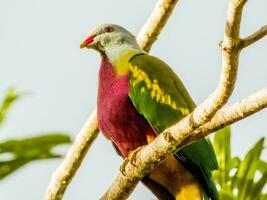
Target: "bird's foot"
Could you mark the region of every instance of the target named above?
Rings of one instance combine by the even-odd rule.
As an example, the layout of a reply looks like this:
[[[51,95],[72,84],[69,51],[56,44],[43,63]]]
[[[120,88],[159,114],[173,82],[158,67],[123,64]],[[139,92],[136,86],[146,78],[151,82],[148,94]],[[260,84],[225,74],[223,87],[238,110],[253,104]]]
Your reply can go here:
[[[120,167],[120,171],[125,177],[126,175],[126,167],[128,164],[129,163],[134,166],[136,167],[137,166],[136,163],[136,156],[138,152],[142,149],[143,149],[144,146],[141,146],[137,148],[136,149],[129,153],[128,157],[125,158],[124,161]]]

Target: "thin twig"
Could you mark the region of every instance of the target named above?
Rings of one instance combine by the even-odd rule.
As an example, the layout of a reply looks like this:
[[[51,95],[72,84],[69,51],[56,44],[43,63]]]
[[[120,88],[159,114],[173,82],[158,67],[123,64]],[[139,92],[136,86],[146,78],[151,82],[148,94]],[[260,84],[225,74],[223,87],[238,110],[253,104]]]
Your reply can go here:
[[[48,186],[44,199],[45,200],[61,200],[67,187],[81,164],[85,155],[89,148],[92,144],[97,136],[99,132],[97,124],[97,119],[96,108],[76,138],[72,146],[68,152],[64,159],[53,175]],[[167,22],[168,18],[171,14],[174,7],[178,0],[159,0],[156,6],[151,15],[142,29],[138,35],[137,40],[140,46],[148,51],[156,40],[162,29]]]
[[[120,173],[111,186],[101,199],[104,200],[122,200],[127,199],[137,184],[144,176],[148,174],[172,153],[176,151],[178,145],[183,146],[187,144],[194,133],[194,131],[213,118],[215,114],[228,100],[233,91],[237,75],[239,56],[241,50],[239,33],[240,31],[240,25],[243,8],[247,0],[231,0],[228,7],[227,18],[224,40],[221,44],[222,54],[222,70],[220,80],[218,86],[214,92],[187,117],[186,117],[178,123],[169,128],[161,134],[151,143],[135,154],[134,158],[135,162],[134,166],[129,162],[124,163],[126,176]]]
[[[267,35],[267,25],[264,26],[259,29],[259,30],[247,37],[242,39],[240,44],[242,49],[243,48],[244,48],[254,43],[262,38]]]

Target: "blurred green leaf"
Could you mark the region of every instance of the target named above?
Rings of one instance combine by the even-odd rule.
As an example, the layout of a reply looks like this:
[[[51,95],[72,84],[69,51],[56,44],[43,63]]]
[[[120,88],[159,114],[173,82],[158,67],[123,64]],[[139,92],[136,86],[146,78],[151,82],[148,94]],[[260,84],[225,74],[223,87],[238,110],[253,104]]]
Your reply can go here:
[[[21,139],[15,139],[6,141],[0,143],[0,180],[9,175],[16,170],[30,162],[37,160],[43,159],[58,158],[63,156],[53,151],[54,148],[62,144],[66,144],[72,142],[69,136],[64,134],[58,133],[48,133],[43,135]],[[3,99],[2,103],[0,103],[0,125],[5,121],[6,116],[12,105],[21,95],[17,94],[14,89],[9,89],[5,95]]]
[[[260,194],[258,199],[261,200],[267,200],[267,194]]]
[[[251,190],[253,186],[253,181],[255,174],[256,170],[258,169],[257,162],[260,158],[261,153],[263,148],[264,140],[264,138],[261,138],[248,152],[245,157],[240,164],[238,169],[237,172],[233,178],[232,187],[232,188],[236,187],[238,190],[238,196],[242,199],[246,199],[246,197]]]
[[[249,197],[251,199],[253,199],[253,197],[260,199],[261,192],[266,184],[267,178],[267,170],[257,182],[256,182],[254,187]]]
[[[12,155],[10,160],[3,159],[0,158],[0,180],[21,167],[28,163],[32,161],[43,159],[54,158],[58,158],[62,155],[53,152],[53,148],[57,147],[59,145],[63,144],[67,144],[71,142],[71,140],[69,136],[63,134],[59,134],[55,133],[56,134],[48,134],[29,138],[14,140],[9,140],[5,142],[0,143],[0,156],[5,154]]]
[[[3,99],[2,103],[0,103],[0,125],[2,124],[5,118],[7,113],[9,110],[11,106],[20,96],[20,95],[16,93],[14,89],[10,88],[7,92],[4,98]]]
[[[231,152],[231,131],[229,127],[228,127],[216,132],[214,140],[214,146],[217,156],[219,164],[219,169],[214,174],[214,180],[219,186],[220,199],[246,200],[257,199],[267,200],[266,195],[262,193],[267,181],[267,163],[260,159],[261,154],[264,147],[264,138],[261,138],[247,153],[243,160],[237,157],[232,157]],[[261,177],[257,181],[256,179],[259,173]]]
[[[225,200],[235,200],[235,199],[234,195],[230,192],[229,192],[222,190],[220,192],[220,199]]]
[[[231,135],[230,131],[230,127],[226,127],[226,128],[219,130],[216,135],[215,133],[214,142],[214,148],[216,152],[217,157],[220,169],[220,171],[215,172],[215,176],[216,176],[219,183],[222,187],[223,188],[225,187],[227,182],[229,178],[229,173],[230,169],[229,167],[229,163],[231,159],[231,146],[230,139]]]

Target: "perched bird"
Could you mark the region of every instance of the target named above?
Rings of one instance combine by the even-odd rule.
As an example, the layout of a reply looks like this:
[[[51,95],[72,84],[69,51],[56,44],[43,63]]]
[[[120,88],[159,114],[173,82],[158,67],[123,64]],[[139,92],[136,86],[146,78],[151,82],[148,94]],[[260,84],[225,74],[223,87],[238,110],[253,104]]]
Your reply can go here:
[[[168,65],[160,59],[150,55],[140,48],[134,35],[121,26],[110,24],[103,24],[94,29],[80,47],[85,47],[96,50],[100,53],[102,59],[99,72],[99,79],[97,109],[97,114],[99,126],[105,137],[112,141],[118,152],[125,157],[138,148],[149,143],[160,133],[170,126],[179,121],[188,114],[195,108],[195,104],[181,81]],[[207,199],[218,200],[218,194],[214,183],[212,179],[212,171],[218,168],[218,164],[214,150],[208,138],[204,138],[185,147],[168,158],[156,169],[149,175],[143,179],[143,183],[160,199],[190,200]]]

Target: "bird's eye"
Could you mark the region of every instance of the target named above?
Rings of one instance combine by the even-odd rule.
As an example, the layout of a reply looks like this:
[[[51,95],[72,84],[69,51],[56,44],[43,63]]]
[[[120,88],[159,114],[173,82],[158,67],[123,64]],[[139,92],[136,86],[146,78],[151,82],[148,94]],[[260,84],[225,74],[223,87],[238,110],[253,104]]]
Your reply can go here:
[[[113,28],[111,27],[106,27],[105,31],[108,32],[112,32],[113,30]]]

